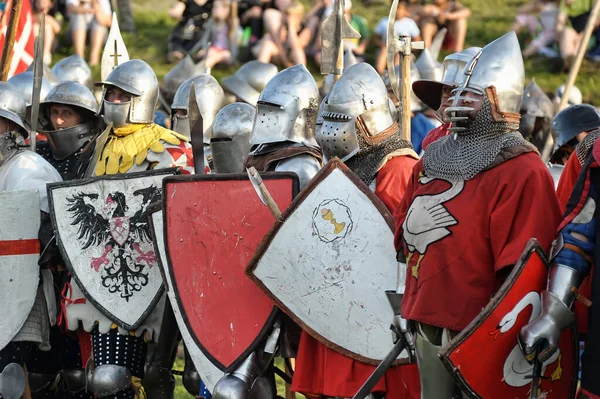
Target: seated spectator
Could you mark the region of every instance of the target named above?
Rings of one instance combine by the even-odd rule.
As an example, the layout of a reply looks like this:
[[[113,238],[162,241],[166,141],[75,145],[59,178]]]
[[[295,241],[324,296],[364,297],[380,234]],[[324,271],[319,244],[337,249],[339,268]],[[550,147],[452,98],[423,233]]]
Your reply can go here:
[[[559,45],[561,58],[560,70],[564,71],[568,71],[575,59],[592,7],[592,1],[588,0],[566,0],[561,3],[556,31],[558,32]],[[600,18],[596,23],[596,28],[600,23]],[[567,26],[567,21],[569,21],[571,26]]]
[[[471,15],[470,9],[464,6],[457,1],[451,0],[433,0],[433,4],[423,7],[421,15],[421,31],[426,48],[430,47],[433,39],[437,32],[444,27],[448,29],[448,35],[446,38],[446,48],[452,52],[458,52],[463,51],[467,28],[467,20]]]
[[[201,49],[195,58],[204,58],[206,68],[212,69],[216,64],[223,63],[231,63],[231,55],[229,39],[229,33],[230,27],[228,23],[228,19],[230,14],[230,3],[225,0],[215,0],[213,5],[212,12],[213,21],[212,28],[210,35],[210,41],[211,45],[207,51]]]
[[[108,29],[112,21],[112,12],[109,0],[67,0],[66,3],[70,24],[69,28],[73,39],[74,52],[85,59],[85,48],[87,35],[90,31],[90,52],[89,65],[92,66],[98,65],[100,58],[102,48],[107,35]]]
[[[45,31],[44,52],[43,61],[45,65],[50,65],[52,61],[52,49],[56,35],[60,33],[61,25],[53,16],[49,14],[53,6],[53,0],[35,0],[34,7],[34,32],[36,36],[39,34],[40,23],[42,14],[45,14]]]
[[[179,21],[179,22],[170,35],[168,49],[167,62],[174,63],[184,58],[187,53],[190,52],[197,42],[201,40],[204,26],[212,11],[213,0],[179,0],[168,12],[171,17]]]
[[[292,66],[298,64],[306,64],[306,57],[304,49],[309,43],[312,37],[312,32],[310,28],[302,24],[304,13],[304,7],[301,3],[289,0],[275,0],[275,9],[266,9],[263,14],[263,21],[266,33],[263,37],[252,50],[255,57],[260,61],[264,63],[270,63],[272,59],[277,59],[280,63],[286,67]]]
[[[555,0],[537,0],[520,7],[512,30],[518,33],[525,28],[529,31],[530,35],[535,38],[525,49],[522,53],[525,59],[539,52],[555,40],[555,31],[558,15],[558,2]],[[539,20],[536,15],[539,14]]]
[[[410,35],[412,39],[416,41],[421,40],[421,33],[415,21],[410,17],[407,0],[399,1],[394,24],[394,34],[396,37],[402,35]],[[386,40],[387,36],[388,16],[379,21],[374,31],[375,35],[375,41],[378,45],[380,49],[376,61],[376,70],[381,74],[386,70]]]
[[[244,45],[253,46],[259,40],[262,35],[264,30],[263,19],[263,11],[266,6],[266,2],[263,0],[241,0],[239,3],[238,13],[240,21],[240,24],[244,30]]]

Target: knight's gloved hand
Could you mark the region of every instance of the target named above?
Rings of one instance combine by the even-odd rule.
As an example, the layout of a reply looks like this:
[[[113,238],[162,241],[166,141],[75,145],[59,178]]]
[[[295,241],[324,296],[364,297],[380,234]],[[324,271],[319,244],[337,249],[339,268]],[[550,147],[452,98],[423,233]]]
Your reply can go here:
[[[135,164],[140,165],[144,162],[149,151],[160,153],[164,152],[165,148],[163,142],[174,145],[178,145],[183,141],[188,141],[185,137],[177,133],[161,127],[155,124],[150,124],[146,125],[131,125],[121,128],[113,128],[113,135],[110,135],[102,153],[102,156],[96,168],[96,175],[109,175],[126,172]]]
[[[561,331],[573,324],[575,320],[574,315],[566,304],[565,304],[555,295],[551,292],[545,290],[542,294],[542,313],[537,319],[522,328],[519,334],[519,345],[527,360],[531,362],[537,354],[538,360],[543,363],[551,357],[556,351],[559,346]]]
[[[393,339],[395,343],[403,336],[408,346],[408,351],[410,355],[412,361],[414,358],[416,348],[415,345],[415,334],[413,326],[413,323],[405,319],[400,315],[395,315],[393,319]],[[401,336],[398,335],[401,334]]]

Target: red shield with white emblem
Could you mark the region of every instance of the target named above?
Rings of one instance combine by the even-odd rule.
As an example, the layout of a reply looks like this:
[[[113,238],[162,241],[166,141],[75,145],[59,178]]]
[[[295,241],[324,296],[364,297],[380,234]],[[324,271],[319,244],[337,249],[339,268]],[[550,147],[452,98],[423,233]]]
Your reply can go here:
[[[541,312],[541,302],[540,293],[546,288],[548,265],[544,252],[537,241],[532,239],[505,283],[478,317],[441,351],[442,360],[471,398],[487,399],[529,398],[531,389],[533,368],[524,357],[518,345],[518,335],[521,328],[537,318]],[[537,398],[556,399],[574,398],[577,383],[578,358],[577,335],[574,327],[563,331],[558,351],[542,367],[542,377]]]
[[[263,239],[275,223],[275,219],[257,195],[247,175],[233,174],[185,176],[165,179],[164,186],[163,209],[167,260],[169,264],[168,273],[172,285],[169,289],[175,297],[176,314],[181,313],[184,325],[179,325],[180,329],[191,336],[195,344],[214,365],[226,372],[234,370],[270,331],[276,310],[273,301],[254,284],[245,273],[245,268]],[[284,211],[289,205],[298,189],[298,180],[296,174],[284,173],[265,173],[262,177],[279,208]]]

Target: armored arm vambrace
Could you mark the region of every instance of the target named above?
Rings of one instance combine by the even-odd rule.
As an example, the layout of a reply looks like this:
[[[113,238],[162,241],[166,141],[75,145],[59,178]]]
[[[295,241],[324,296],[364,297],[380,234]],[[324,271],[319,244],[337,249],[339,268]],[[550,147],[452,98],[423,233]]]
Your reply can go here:
[[[50,215],[46,212],[40,211],[41,222],[38,235],[39,243],[40,241],[41,255],[38,264],[46,269],[50,265],[56,265],[61,263],[61,258],[59,250],[54,239],[54,232],[51,221]]]
[[[561,332],[575,323],[575,314],[570,310],[576,298],[577,290],[590,270],[595,249],[596,235],[596,223],[594,218],[595,204],[591,195],[580,213],[560,231],[557,241],[557,253],[553,260],[549,275],[547,289],[541,293],[541,300],[542,308],[541,315],[534,321],[523,328],[520,333],[520,344],[526,356],[530,356],[536,353],[540,361],[546,361],[557,350]]]

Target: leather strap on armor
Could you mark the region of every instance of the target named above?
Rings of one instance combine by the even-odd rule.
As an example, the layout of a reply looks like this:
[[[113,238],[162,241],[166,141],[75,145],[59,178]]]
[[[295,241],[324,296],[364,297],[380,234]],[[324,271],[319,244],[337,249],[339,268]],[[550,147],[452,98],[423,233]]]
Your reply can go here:
[[[249,155],[244,163],[244,167],[247,168],[254,166],[260,173],[268,171],[273,164],[281,160],[286,159],[303,154],[307,154],[312,156],[321,162],[322,162],[322,155],[318,148],[304,146],[291,146],[293,147],[284,148],[267,154],[253,155]]]

